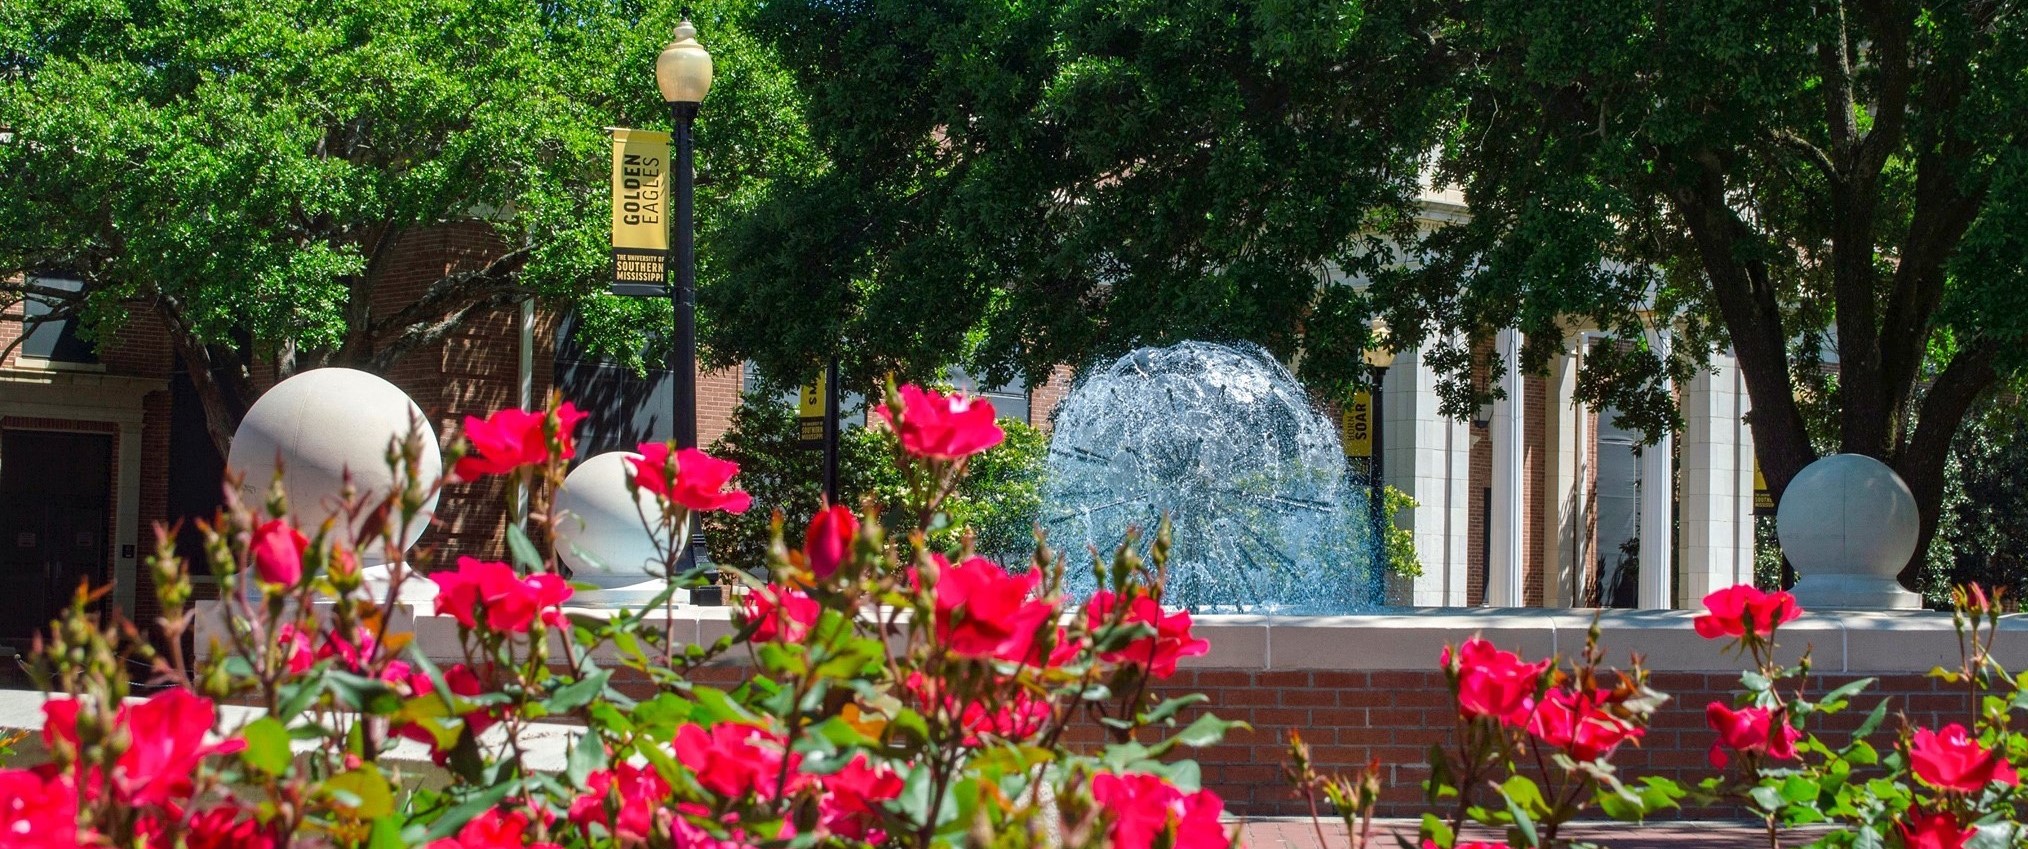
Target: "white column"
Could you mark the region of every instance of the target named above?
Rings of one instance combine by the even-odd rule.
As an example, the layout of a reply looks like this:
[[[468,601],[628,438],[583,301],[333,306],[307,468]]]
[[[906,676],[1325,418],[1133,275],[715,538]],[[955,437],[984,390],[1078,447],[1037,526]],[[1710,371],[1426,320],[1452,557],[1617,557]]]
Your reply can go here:
[[[1521,607],[1524,601],[1524,537],[1525,515],[1522,494],[1525,444],[1524,438],[1525,406],[1519,364],[1522,335],[1514,328],[1499,332],[1496,345],[1502,397],[1495,399],[1491,424],[1492,454],[1492,497],[1490,545],[1487,561],[1487,605],[1495,607]]]
[[[1734,583],[1750,583],[1754,580],[1756,518],[1754,513],[1755,473],[1756,457],[1752,432],[1748,422],[1751,405],[1742,370],[1735,367],[1732,371],[1732,390],[1738,415],[1732,424],[1734,459],[1734,488],[1740,496],[1734,505],[1734,536],[1732,543],[1738,566],[1734,576]]]
[[[1583,523],[1583,484],[1580,461],[1584,450],[1584,411],[1576,405],[1577,376],[1581,366],[1583,336],[1571,334],[1562,341],[1561,352],[1553,357],[1546,387],[1545,411],[1546,483],[1542,497],[1543,518],[1548,525],[1543,536],[1543,557],[1544,607],[1557,607],[1573,605],[1578,593],[1579,551]]]
[[[1382,444],[1385,482],[1411,496],[1418,505],[1395,518],[1398,525],[1412,533],[1423,574],[1411,582],[1397,582],[1392,588],[1390,599],[1417,606],[1463,606],[1467,603],[1469,494],[1469,424],[1440,414],[1437,375],[1423,363],[1419,350],[1400,351],[1382,386]]]
[[[1639,573],[1637,605],[1646,609],[1669,608],[1675,606],[1671,594],[1674,550],[1672,517],[1675,495],[1673,468],[1673,433],[1665,433],[1657,443],[1643,447],[1640,455],[1639,539]],[[1662,328],[1650,332],[1648,341],[1658,356],[1667,357],[1670,343],[1669,330]],[[1673,385],[1665,379],[1664,391],[1673,391]]]
[[[1711,370],[1701,372],[1690,382],[1684,401],[1685,430],[1682,463],[1682,506],[1685,561],[1682,565],[1685,601],[1694,601],[1715,590],[1752,580],[1751,514],[1752,504],[1750,447],[1747,452],[1745,474],[1741,475],[1741,438],[1745,429],[1739,371],[1730,351],[1713,357]]]

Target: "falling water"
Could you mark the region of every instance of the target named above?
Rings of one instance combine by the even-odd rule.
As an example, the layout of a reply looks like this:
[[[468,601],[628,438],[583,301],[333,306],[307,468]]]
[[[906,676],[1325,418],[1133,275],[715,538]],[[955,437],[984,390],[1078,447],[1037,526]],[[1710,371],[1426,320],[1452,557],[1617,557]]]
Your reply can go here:
[[[1094,589],[1088,548],[1110,553],[1129,526],[1152,530],[1166,513],[1173,523],[1174,539],[1167,604],[1204,612],[1319,614],[1365,609],[1376,604],[1377,551],[1363,483],[1349,479],[1337,431],[1286,369],[1257,347],[1188,342],[1167,347],[1139,349],[1082,378],[1057,411],[1050,447],[1043,517],[1053,543],[1074,555],[1067,582],[1073,595],[1087,595]]]

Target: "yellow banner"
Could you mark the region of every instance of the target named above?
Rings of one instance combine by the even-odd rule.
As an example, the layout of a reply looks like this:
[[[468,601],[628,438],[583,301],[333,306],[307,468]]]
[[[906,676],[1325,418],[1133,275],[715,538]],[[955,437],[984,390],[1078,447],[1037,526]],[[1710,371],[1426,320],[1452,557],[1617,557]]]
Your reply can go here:
[[[1373,455],[1373,429],[1371,393],[1362,391],[1354,394],[1353,400],[1342,409],[1340,422],[1341,438],[1344,454],[1347,458],[1367,458]]]
[[[667,256],[669,248],[668,215],[670,154],[668,133],[612,127],[613,145],[612,174],[612,243],[614,262],[613,287],[624,294],[645,294],[647,290],[658,290],[665,285]]]
[[[815,381],[800,388],[798,402],[799,442],[805,447],[822,447],[824,437],[826,388],[824,379],[821,374]]]
[[[1756,457],[1754,464],[1754,481],[1753,506],[1755,514],[1770,514],[1775,510],[1776,506],[1759,463]]]

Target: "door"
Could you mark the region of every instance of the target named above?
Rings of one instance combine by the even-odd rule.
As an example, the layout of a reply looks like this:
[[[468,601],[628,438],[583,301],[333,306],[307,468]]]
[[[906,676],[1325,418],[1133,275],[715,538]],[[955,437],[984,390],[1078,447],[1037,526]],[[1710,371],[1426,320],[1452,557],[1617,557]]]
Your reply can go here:
[[[112,436],[104,434],[8,430],[0,432],[0,641],[24,648],[62,609],[81,581],[89,580],[93,587],[105,586],[107,580],[109,518],[112,505]]]

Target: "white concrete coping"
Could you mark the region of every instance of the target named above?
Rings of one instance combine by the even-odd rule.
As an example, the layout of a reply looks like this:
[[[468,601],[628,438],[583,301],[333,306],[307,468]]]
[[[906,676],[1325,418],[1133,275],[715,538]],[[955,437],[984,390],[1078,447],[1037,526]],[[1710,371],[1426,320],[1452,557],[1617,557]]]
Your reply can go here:
[[[1596,614],[1609,664],[1624,665],[1632,652],[1641,652],[1649,669],[1664,672],[1734,672],[1747,662],[1723,651],[1726,641],[1702,639],[1691,627],[1697,611],[1504,608],[1411,608],[1338,616],[1265,616],[1210,614],[1193,616],[1193,633],[1212,643],[1207,655],[1183,659],[1183,667],[1253,670],[1435,670],[1441,648],[1477,634],[1528,659],[1579,653]],[[1930,611],[1809,612],[1779,629],[1780,659],[1792,664],[1808,646],[1815,671],[1823,673],[1924,673],[1937,666],[1955,668],[1959,663],[1959,644],[1950,614]],[[679,606],[668,614],[652,611],[647,623],[673,629],[679,640],[707,644],[734,632],[730,608]],[[398,607],[389,628],[415,630],[416,643],[433,661],[450,662],[463,659],[453,619]],[[1994,656],[2010,670],[2028,669],[2028,614],[2003,616]],[[220,624],[201,603],[196,647],[203,653]],[[609,617],[612,611],[566,608],[566,612]],[[593,658],[611,661],[610,647],[602,647]],[[735,650],[726,660],[741,663],[746,653]]]
[[[0,690],[0,734],[20,731],[30,735],[15,746],[14,755],[3,765],[11,767],[47,762],[49,756],[41,735],[44,719],[43,705],[49,698],[37,691]],[[530,723],[519,736],[525,763],[533,770],[559,773],[566,768],[569,751],[583,731],[582,727],[547,723]],[[407,738],[397,738],[391,748],[382,755],[382,760],[396,766],[410,785],[441,786],[449,782],[449,773],[433,763],[429,747]],[[239,730],[265,714],[262,708],[229,704],[218,706],[218,733],[224,737],[235,736]],[[491,757],[501,757],[508,742],[504,728],[496,726],[479,735],[479,744]],[[298,740],[291,743],[299,758],[317,748],[316,740]]]

